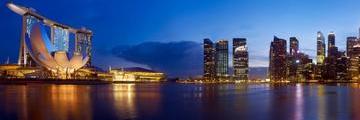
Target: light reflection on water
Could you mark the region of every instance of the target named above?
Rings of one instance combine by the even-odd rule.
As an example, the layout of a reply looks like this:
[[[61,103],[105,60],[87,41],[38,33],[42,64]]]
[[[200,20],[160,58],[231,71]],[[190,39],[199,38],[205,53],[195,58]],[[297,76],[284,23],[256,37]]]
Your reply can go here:
[[[297,84],[296,87],[295,94],[295,98],[294,111],[298,111],[299,112],[295,112],[295,116],[294,116],[293,120],[301,120],[305,119],[303,117],[303,108],[304,110],[303,105],[304,107],[303,100],[303,87],[299,84]]]
[[[57,85],[41,84],[19,85],[0,85],[0,118],[3,119],[39,120],[44,119],[54,119],[63,120],[74,119],[78,120],[97,119],[101,120],[106,119],[272,119],[276,120],[287,119],[299,120],[306,119],[317,119],[321,120],[338,119],[360,119],[360,84],[336,84],[332,85],[312,84],[255,84],[249,85],[231,84],[213,85],[173,84],[124,84],[102,85]]]
[[[136,116],[135,96],[136,92],[135,91],[135,84],[127,84],[123,85],[119,84],[117,84],[113,86],[113,90],[114,104],[115,110],[117,113],[119,118],[123,116],[127,116],[127,118],[135,118]]]

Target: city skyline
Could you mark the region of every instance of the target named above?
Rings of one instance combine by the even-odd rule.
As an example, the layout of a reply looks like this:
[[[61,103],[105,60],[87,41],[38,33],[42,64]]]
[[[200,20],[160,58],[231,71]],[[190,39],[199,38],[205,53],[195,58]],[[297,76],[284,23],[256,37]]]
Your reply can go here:
[[[118,67],[137,66],[157,69],[163,71],[169,71],[173,73],[180,71],[189,70],[189,66],[178,70],[173,70],[170,65],[166,65],[162,66],[157,63],[151,62],[168,60],[163,56],[159,56],[164,60],[158,59],[148,60],[141,57],[135,58],[140,60],[131,59],[135,56],[115,55],[112,53],[113,49],[122,46],[139,47],[139,45],[152,45],[147,43],[151,41],[157,44],[164,45],[172,43],[180,46],[178,42],[187,41],[195,45],[190,45],[190,49],[187,53],[196,55],[198,60],[195,66],[200,70],[191,73],[201,74],[201,52],[197,48],[201,48],[202,38],[209,38],[213,40],[227,39],[231,45],[231,38],[246,37],[249,48],[249,67],[259,66],[268,67],[268,52],[270,41],[274,35],[283,38],[287,38],[295,36],[301,43],[298,50],[309,55],[313,60],[316,55],[315,50],[316,31],[321,31],[326,35],[333,30],[337,38],[336,44],[341,51],[345,50],[347,36],[358,36],[358,28],[360,25],[360,16],[357,16],[360,10],[356,9],[358,1],[341,2],[335,1],[317,1],[315,2],[307,0],[303,1],[263,1],[259,2],[247,1],[226,1],[222,2],[210,1],[174,1],[177,7],[163,7],[163,5],[174,5],[174,3],[163,1],[157,1],[147,3],[154,6],[149,8],[139,5],[139,1],[132,2],[126,1],[113,1],[113,5],[105,4],[108,2],[91,1],[85,2],[89,7],[83,10],[76,9],[77,5],[83,4],[83,2],[75,2],[70,4],[70,1],[59,1],[58,6],[68,5],[69,8],[73,8],[75,11],[66,10],[61,12],[56,12],[59,8],[56,6],[44,6],[48,1],[43,3],[24,1],[14,1],[21,5],[25,4],[36,8],[36,10],[52,19],[58,19],[60,23],[64,23],[78,27],[87,26],[96,32],[94,39],[95,44],[94,49],[95,64],[103,68],[111,66]],[[1,17],[6,19],[7,22],[2,23],[1,34],[11,44],[18,45],[20,31],[14,27],[21,22],[13,13],[1,5],[1,9],[4,13]],[[8,55],[12,63],[16,63],[17,55],[13,55],[12,51],[18,51],[17,49],[6,46],[0,49],[1,58],[0,62],[6,62]],[[134,11],[130,14],[114,6],[129,6],[122,9]],[[231,61],[233,51],[229,51],[229,61]],[[322,8],[314,12],[313,8]],[[229,62],[229,66],[232,67],[232,62]],[[5,5],[5,0],[0,3]],[[174,61],[180,63],[185,61]],[[100,19],[105,17],[110,19]],[[102,42],[106,40],[110,43]],[[165,12],[162,10],[170,10]]]
[[[56,119],[105,120],[109,119],[154,120],[230,120],[234,119],[257,120],[270,120],[355,119],[360,119],[358,98],[360,98],[360,16],[355,16],[360,10],[355,10],[357,1],[345,3],[333,0],[305,0],[299,1],[279,0],[273,1],[263,0],[259,1],[249,0],[157,0],[153,1],[139,0],[109,0],[105,1],[87,0],[36,1],[10,0],[6,2],[0,1],[0,36],[2,36],[2,46],[0,52],[0,119],[36,119]]]

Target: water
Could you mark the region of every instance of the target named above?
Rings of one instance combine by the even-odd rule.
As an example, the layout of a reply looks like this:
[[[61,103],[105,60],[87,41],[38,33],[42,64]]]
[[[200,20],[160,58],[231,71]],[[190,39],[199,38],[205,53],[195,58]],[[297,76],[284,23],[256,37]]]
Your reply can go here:
[[[124,84],[102,85],[58,85],[44,84],[22,85],[0,85],[0,119],[16,119],[25,120],[29,119],[36,120],[47,119],[54,120],[79,120],[96,119],[100,120],[115,119],[148,119],[155,120],[159,119],[172,120],[188,120],[197,119],[212,120],[239,119],[243,120],[250,119],[255,120],[259,119],[288,120],[307,120],[356,119],[360,119],[360,84],[335,84],[331,85],[313,84],[263,84],[241,85],[240,84],[206,85],[180,84],[170,83],[168,84]]]

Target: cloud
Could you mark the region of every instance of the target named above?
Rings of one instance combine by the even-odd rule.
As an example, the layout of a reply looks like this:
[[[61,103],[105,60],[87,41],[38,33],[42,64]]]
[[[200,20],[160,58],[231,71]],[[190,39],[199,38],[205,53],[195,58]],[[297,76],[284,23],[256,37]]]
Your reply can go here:
[[[117,57],[111,54],[111,50],[103,49],[99,49],[93,48],[95,49],[93,55],[92,63],[97,67],[102,68],[100,69],[106,70],[110,67],[115,68],[132,67],[136,67],[151,68],[148,66],[143,64],[137,63],[130,61],[126,60],[122,58]],[[127,46],[118,46],[122,48],[127,48]],[[116,48],[116,50],[122,50],[124,49]]]
[[[112,53],[113,55],[128,61],[132,62],[146,65],[155,70],[162,71],[166,73],[170,76],[183,76],[183,77],[187,76],[202,75],[202,60],[203,62],[202,47],[200,43],[188,41],[181,41],[179,42],[170,42],[166,43],[158,42],[146,42],[136,45],[128,47],[118,46],[112,49]]]

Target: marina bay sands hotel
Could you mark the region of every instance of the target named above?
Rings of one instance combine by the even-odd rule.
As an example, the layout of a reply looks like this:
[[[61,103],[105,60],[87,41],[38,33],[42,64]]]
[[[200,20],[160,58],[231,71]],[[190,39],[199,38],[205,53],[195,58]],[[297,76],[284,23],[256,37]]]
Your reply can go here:
[[[28,73],[38,76],[41,76],[45,78],[55,78],[66,79],[73,78],[78,70],[82,68],[91,67],[91,59],[92,55],[91,53],[92,31],[85,28],[77,29],[51,20],[37,13],[34,9],[18,5],[8,2],[7,7],[14,12],[22,16],[22,22],[19,53],[17,68],[12,72],[6,71],[6,74],[10,73],[15,73],[14,77],[21,73],[25,73],[27,75],[32,75]],[[95,72],[88,70],[83,74],[90,74]],[[9,67],[5,67],[5,69],[9,69]]]
[[[91,44],[92,32],[86,28],[76,29],[66,25],[61,24],[49,19],[44,17],[37,13],[31,8],[24,7],[11,3],[7,3],[7,7],[14,12],[22,16],[22,28],[19,53],[18,64],[24,66],[33,66],[37,63],[30,57],[29,52],[30,52],[26,47],[26,40],[30,38],[31,34],[31,30],[36,23],[40,23],[46,26],[50,29],[50,39],[55,48],[56,51],[70,51],[70,45],[74,45],[76,52],[82,52],[84,55],[89,56],[90,60],[89,59],[86,65],[89,66],[91,65]],[[75,41],[71,41],[72,38]]]

